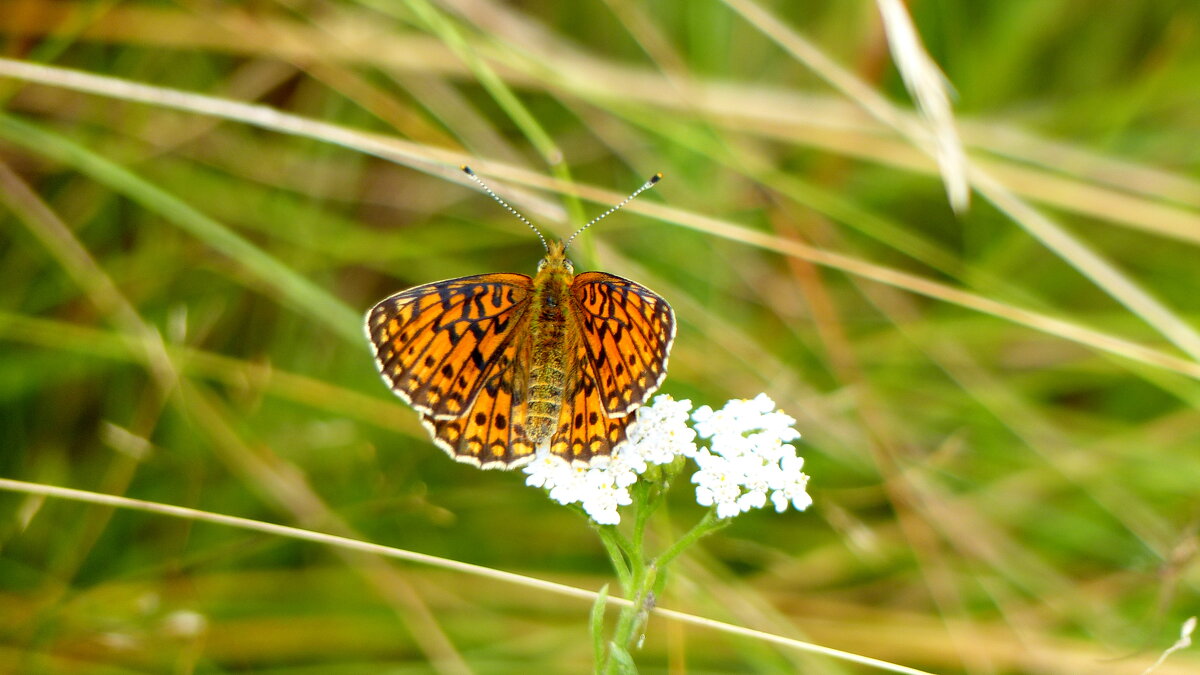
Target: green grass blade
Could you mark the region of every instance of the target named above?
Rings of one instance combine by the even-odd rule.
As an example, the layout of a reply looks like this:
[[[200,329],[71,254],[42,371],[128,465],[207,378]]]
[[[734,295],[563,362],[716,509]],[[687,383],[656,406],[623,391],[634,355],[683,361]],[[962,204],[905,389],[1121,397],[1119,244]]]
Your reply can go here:
[[[31,151],[67,165],[139,203],[234,260],[251,273],[266,287],[275,291],[280,299],[292,307],[324,324],[340,337],[357,344],[363,341],[360,314],[342,301],[222,224],[210,218],[181,199],[160,189],[136,174],[56,133],[9,115],[0,115],[0,136]]]

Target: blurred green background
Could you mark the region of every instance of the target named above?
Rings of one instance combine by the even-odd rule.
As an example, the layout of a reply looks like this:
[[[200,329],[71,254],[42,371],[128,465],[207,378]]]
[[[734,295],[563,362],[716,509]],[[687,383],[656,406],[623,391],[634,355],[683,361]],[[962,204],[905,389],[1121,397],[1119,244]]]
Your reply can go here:
[[[660,605],[939,673],[1139,673],[1178,637],[1183,620],[1198,613],[1200,496],[1200,5],[1193,1],[913,0],[908,5],[925,45],[954,88],[959,130],[977,178],[992,187],[959,216],[950,209],[935,164],[910,140],[863,111],[870,100],[842,89],[754,13],[757,7],[902,110],[912,111],[874,2],[604,1],[143,2],[8,0],[0,9],[2,56],[113,77],[89,94],[55,73],[0,77],[0,477],[92,490],[331,532],[591,589],[613,581],[597,539],[584,521],[510,473],[479,471],[448,459],[379,380],[360,326],[362,311],[404,287],[466,274],[533,270],[543,250],[530,232],[456,172],[464,160],[551,235],[563,236],[659,170],[667,177],[656,189],[585,235],[573,251],[576,269],[601,269],[645,283],[673,303],[680,323],[664,393],[713,405],[765,391],[798,420],[815,505],[808,513],[749,513],[681,562]],[[309,543],[141,513],[0,491],[0,671],[20,673],[235,673],[584,672],[590,668],[586,603],[470,575],[349,555]],[[654,619],[638,661],[645,672],[876,672],[764,643]],[[122,82],[162,87],[264,106],[328,125],[294,133],[211,116],[187,102],[141,102]],[[682,484],[670,514],[653,524],[660,543],[701,515]],[[1196,649],[1175,653],[1157,673],[1198,672]],[[338,129],[372,133],[392,144],[370,154]]]

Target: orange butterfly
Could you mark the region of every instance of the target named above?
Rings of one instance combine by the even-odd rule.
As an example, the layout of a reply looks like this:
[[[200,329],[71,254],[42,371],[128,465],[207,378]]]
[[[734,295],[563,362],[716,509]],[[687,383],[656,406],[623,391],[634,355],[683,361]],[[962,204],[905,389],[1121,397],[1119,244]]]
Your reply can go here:
[[[436,443],[456,460],[487,468],[512,468],[530,461],[541,447],[565,459],[585,464],[595,457],[609,457],[624,440],[632,414],[662,383],[675,333],[674,313],[666,300],[637,283],[602,272],[586,272],[575,276],[565,250],[576,235],[654,185],[662,176],[658,174],[616,206],[583,226],[564,242],[547,242],[537,229],[479,180],[468,167],[462,167],[488,194],[537,232],[547,251],[534,278],[511,272],[463,277],[414,287],[382,300],[367,313],[366,326],[380,372],[391,389],[417,411]]]

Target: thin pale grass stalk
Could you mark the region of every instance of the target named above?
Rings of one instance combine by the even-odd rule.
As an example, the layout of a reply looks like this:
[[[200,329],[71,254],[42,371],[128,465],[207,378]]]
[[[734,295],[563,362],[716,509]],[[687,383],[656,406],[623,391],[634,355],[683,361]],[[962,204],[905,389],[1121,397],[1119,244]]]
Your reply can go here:
[[[1071,234],[1030,206],[981,169],[967,164],[972,185],[1017,223],[1044,245],[1195,360],[1200,362],[1200,334],[1159,301],[1143,290],[1122,272]],[[722,0],[729,6],[795,58],[859,105],[876,119],[892,128],[928,154],[937,157],[937,148],[931,147],[918,125],[857,77],[834,62],[807,40],[750,0]]]
[[[137,309],[56,212],[18,175],[5,162],[0,162],[0,197],[63,269],[82,294],[125,338],[123,342],[140,356],[149,374],[148,393],[140,396],[131,420],[138,432],[126,431],[108,422],[102,437],[118,453],[99,478],[99,485],[108,493],[125,492],[135,476],[144,453],[139,454],[139,440],[149,436],[157,425],[162,410],[178,393],[180,374],[168,354],[162,334],[141,316]],[[71,579],[76,575],[109,523],[112,513],[110,509],[94,509],[85,515],[75,535],[70,553],[60,560],[57,572],[62,579]]]
[[[459,143],[439,126],[429,122],[424,115],[399,102],[385,89],[361,74],[353,66],[358,63],[369,63],[379,55],[377,40],[362,40],[364,28],[351,22],[331,21],[326,13],[320,19],[300,17],[306,24],[264,16],[255,16],[252,24],[247,24],[245,13],[229,11],[198,0],[183,3],[188,13],[217,30],[207,30],[206,34],[221,33],[261,45],[269,45],[275,58],[253,61],[241,68],[285,68],[290,76],[301,71],[355,103],[407,137],[423,140],[437,147],[455,147]],[[453,110],[460,115],[470,107],[464,104],[446,104],[444,100],[457,94],[418,76],[403,78],[402,71],[394,68],[387,71],[426,108],[435,110],[434,118],[446,118],[435,111]],[[477,145],[494,149],[508,147],[498,133],[487,133],[487,142]],[[480,123],[470,125],[446,124],[462,137],[464,128],[477,129]],[[258,98],[253,91],[232,98]],[[379,32],[377,24],[369,29],[372,34]],[[222,46],[211,46],[214,51],[223,51]],[[174,43],[171,48],[179,48],[180,43]]]
[[[1175,652],[1191,646],[1192,642],[1192,635],[1196,628],[1197,624],[1197,617],[1193,616],[1188,618],[1181,627],[1180,636],[1178,640],[1172,645],[1161,653],[1158,659],[1149,667],[1142,671],[1141,675],[1149,675],[1163,665],[1168,657]]]
[[[995,205],[1086,277],[1090,279],[1133,313],[1141,318],[1194,360],[1200,363],[1200,334],[1172,310],[1145,291],[1117,267],[1066,230],[1013,193],[1001,182],[982,169],[973,166],[970,171],[975,187]]]
[[[263,446],[249,447],[238,434],[227,410],[221,406],[217,398],[195,383],[185,380],[181,384],[181,412],[194,422],[193,427],[199,435],[206,436],[217,458],[251,490],[256,492],[267,502],[288,513],[300,524],[333,530],[346,538],[359,538],[359,533],[332,511],[299,471]],[[378,558],[339,548],[334,550],[349,568],[364,578],[395,611],[434,670],[447,675],[468,674],[471,670],[422,597],[408,580]]]
[[[771,382],[771,390],[800,403],[793,415],[806,423],[802,426],[812,434],[825,434],[838,442],[829,444],[829,452],[861,447],[864,441],[859,426],[845,420],[836,402],[820,394],[814,386],[802,378],[776,354],[764,347],[759,339],[745,326],[708,316],[703,324],[707,341],[724,352],[721,358],[764,382]],[[704,302],[694,297],[690,290],[678,285],[637,261],[621,254],[616,248],[599,241],[596,245],[601,268],[622,270],[632,278],[636,278],[672,299],[672,305],[680,317],[705,317],[709,310]],[[849,457],[841,456],[843,460],[855,461]]]
[[[1177,240],[1194,246],[1200,244],[1200,215],[1175,205],[1147,200],[1109,186],[1097,185],[1060,174],[1033,170],[1007,162],[976,158],[972,160],[973,167],[984,172],[1013,193],[1045,205],[1068,209],[1078,215],[1115,223],[1153,235]],[[1200,185],[1196,185],[1195,194],[1200,194]]]
[[[230,120],[281,133],[318,140],[350,149],[471,187],[470,181],[456,168],[477,158],[464,153],[442,150],[392,137],[355,130],[282,112],[265,105],[245,103],[167,88],[141,84],[118,78],[96,75],[77,70],[48,66],[0,57],[0,75],[81,92]],[[563,220],[562,208],[528,195],[511,198],[526,210],[543,213],[545,217]]]
[[[845,256],[762,234],[719,220],[644,202],[629,205],[629,210],[735,241],[754,245],[830,267],[998,317],[1129,359],[1188,375],[1200,379],[1200,363],[1176,357],[1157,350],[1042,314],[1019,308],[910,274],[903,273]],[[280,131],[325,140],[389,159],[395,159],[384,150],[397,143],[412,151],[413,169],[449,159],[465,159],[461,154],[433,150],[324,123],[310,121],[261,106],[238,103],[144,85],[136,85],[115,79],[0,59],[0,74],[36,79],[44,74],[52,77],[47,83],[109,96],[109,85],[129,86],[138,93],[135,99],[152,104],[162,99],[174,107],[204,114],[220,111],[220,116]],[[489,162],[485,164],[492,176],[528,186],[568,193],[599,203],[614,203],[623,195],[578,184],[565,184],[519,168]],[[311,134],[321,132],[326,128],[339,130],[335,140]],[[1017,200],[1010,205],[1023,213],[1032,208]],[[279,120],[282,126],[271,126]],[[1182,334],[1191,334],[1185,327]]]
[[[1200,379],[1200,363],[1168,354],[1159,350],[1116,337],[1041,313],[997,301],[988,297],[953,287],[915,275],[880,266],[847,256],[733,225],[724,221],[655,204],[643,203],[635,209],[645,215],[731,240],[803,259],[883,284],[947,302],[1010,321],[1032,329],[1118,356]]]
[[[1175,203],[1200,210],[1200,180],[1184,175],[1101,154],[1057,139],[1042,137],[1032,132],[989,121],[960,120],[960,131],[970,140],[972,145],[1000,157],[1016,161],[1021,165],[1031,165],[1048,169],[1054,174],[1086,184],[1093,183],[1100,187],[1113,188],[1126,195],[1139,197],[1138,203],[1145,204],[1143,197]],[[1018,165],[1006,164],[1009,168],[1016,169]]]
[[[1200,378],[1200,364],[1042,314],[1018,308],[935,282],[801,244],[763,235],[718,220],[642,202],[630,205],[630,210],[736,241],[748,243],[820,264],[999,317],[1130,359]],[[284,132],[310,132],[335,125],[316,123],[309,127],[306,120],[265,108],[167,90],[168,95],[161,98],[182,106],[207,98],[194,112],[205,114],[210,110],[221,109],[224,117],[237,120],[242,113],[259,111],[243,121],[266,126],[276,119],[288,121],[276,130]],[[518,168],[489,164],[492,175],[530,186],[569,192],[593,201],[610,203],[621,197],[611,192],[578,185],[566,185]],[[104,81],[96,93],[105,93],[108,84],[127,84],[117,79],[78,74],[87,81],[86,90],[92,90],[97,80]],[[356,147],[351,140],[363,137],[358,132],[342,129],[339,136],[347,147]],[[157,88],[131,84],[140,91],[138,95],[153,103]],[[448,154],[431,151],[423,155],[423,161],[436,161],[433,156]],[[60,85],[76,82],[74,74],[58,79]],[[1189,334],[1189,330],[1175,330],[1181,322],[1175,321],[1171,333]],[[1010,208],[1019,208],[1025,205],[1018,200]],[[0,70],[11,63],[0,59]],[[34,65],[38,71],[57,70]]]
[[[899,0],[876,0],[896,66],[921,115],[926,121],[936,149],[935,156],[943,178],[949,202],[956,213],[964,213],[969,205],[970,191],[966,169],[967,159],[956,128],[945,77],[924,48],[907,10]]]
[[[123,79],[92,74],[82,71],[9,59],[0,59],[0,75],[86,93],[235,121],[265,129],[307,138],[317,139],[378,157],[419,170],[442,175],[441,167],[465,159],[463,154],[430,151],[428,147],[394,138],[354,131],[331,124],[287,114],[265,105],[246,103],[173,89],[142,84]]]
[[[398,414],[409,410],[399,402],[366,394],[303,375],[283,370],[263,362],[242,360],[186,346],[167,344],[166,353],[182,375],[223,384],[233,389],[265,392],[277,398],[414,438],[427,438],[426,434],[412,415]],[[41,348],[83,354],[92,357],[148,365],[146,354],[139,346],[122,335],[72,323],[0,311],[0,339],[35,345]]]
[[[166,352],[166,347],[161,334],[145,320],[65,223],[58,216],[6,163],[0,161],[0,197],[37,240],[41,243],[98,311],[117,327],[128,335],[141,347],[148,369],[163,393],[168,395],[177,386],[179,375]]]
[[[477,53],[449,19],[426,0],[407,0],[406,4],[455,55],[465,63],[478,82],[530,142],[542,157],[543,161],[553,169],[564,165],[564,154],[553,139],[507,84]],[[569,175],[560,175],[556,176],[569,182]]]
[[[508,85],[484,59],[480,58],[473,47],[459,32],[456,26],[447,17],[425,0],[407,0],[407,6],[424,21],[429,28],[467,65],[477,81],[534,147],[557,179],[568,184],[573,182],[569,165],[561,148]],[[567,202],[568,216],[571,222],[582,222],[586,220],[582,206],[576,198],[569,198]]]
[[[153,149],[148,151],[142,148],[140,158],[169,157],[193,150],[195,146],[220,135],[211,133],[223,124],[222,118],[210,116],[189,116],[180,124],[150,124],[140,128],[125,128],[126,133],[140,134]],[[280,62],[254,61],[237,66],[227,75],[218,91],[208,94],[222,97],[227,100],[253,100],[277,90],[296,76],[296,68],[289,64]]]
[[[288,45],[280,60],[285,60],[292,75],[302,72],[325,85],[409,138],[422,139],[436,146],[453,147],[458,144],[445,130],[429,121],[418,111],[404,104],[352,66],[348,53],[368,54],[370,47],[350,38],[346,31],[327,26],[327,16],[315,17],[304,15],[295,18],[306,22],[307,39],[297,39],[300,26],[292,21],[282,22],[267,16],[254,16],[252,26],[247,26],[245,13],[232,14],[224,8],[199,0],[185,0],[182,4],[186,11],[212,26],[212,32],[224,32],[264,44]],[[283,65],[272,61],[251,60],[249,65],[258,67]],[[331,52],[338,54],[341,58],[332,57]]]
[[[462,573],[594,603],[599,593],[566,585],[443,558],[385,546],[346,537],[183,507],[60,487],[0,478],[0,489],[32,495],[96,504],[219,525],[328,546],[333,548],[370,554]],[[932,675],[923,671],[784,637],[662,608],[654,608],[652,614],[691,625],[705,627],[724,633],[752,638],[781,646],[906,675]],[[607,597],[609,606],[630,607],[630,602],[621,598]]]
[[[973,147],[981,146],[1005,159],[976,156],[971,159],[973,166],[987,168],[1017,194],[1044,205],[1094,218],[1100,221],[1194,244],[1200,244],[1200,215],[1179,206],[1200,207],[1200,185],[1179,176],[1095,155],[1095,162],[1109,167],[1111,175],[1098,171],[1096,175],[1078,168],[1088,179],[1063,173],[1067,170],[1076,170],[1075,163],[1093,155],[1061,145],[1058,152],[1047,151],[1037,155],[1031,147],[1026,155],[1010,156],[1000,152],[1003,138],[1020,135],[1026,144],[1051,143],[991,124],[962,122],[962,134]],[[812,112],[806,121],[766,124],[757,123],[752,115],[723,116],[714,120],[728,130],[791,143],[923,174],[936,174],[937,164],[911,145],[897,138],[881,136],[882,130],[865,127],[838,128],[834,123],[810,119],[839,113]],[[1059,156],[1066,158],[1064,164],[1055,166],[1052,161]],[[1118,187],[1110,184],[1127,179],[1128,183]],[[852,114],[848,109],[839,112],[843,118]],[[1161,176],[1162,184],[1153,182]]]
[[[743,120],[739,126],[756,133],[782,125],[793,127],[819,125],[823,130],[846,129],[855,112],[842,103],[785,91],[701,81],[690,83],[692,93],[683,98],[660,75],[594,58],[557,39],[513,11],[490,4],[451,2],[456,11],[481,23],[493,39],[506,37],[508,50],[523,55],[519,61],[507,60],[506,80],[530,87],[544,87],[548,83],[594,100],[648,103],[669,110],[699,111],[709,120]],[[382,28],[377,19],[346,11],[324,18],[318,28],[294,21],[259,17],[249,23],[244,14],[207,9],[202,13],[120,6],[98,17],[88,28],[87,39],[104,42],[149,44],[168,43],[173,47],[239,53],[293,61],[317,58],[329,62],[366,63],[388,72],[414,72],[464,77],[465,69],[437,43]],[[1144,195],[1196,204],[1194,180],[1071,149],[1074,156],[1087,158],[1079,172],[1088,179]],[[1063,166],[1045,153],[1058,143],[995,125],[975,123],[969,126],[983,131],[977,142],[969,132],[967,139],[1024,164],[1043,164],[1060,170]],[[58,33],[53,16],[0,28],[12,35],[34,37]],[[1136,208],[1098,215],[1106,220],[1153,231],[1159,223]],[[1063,208],[1087,210],[1087,200],[1044,198]],[[866,119],[851,126],[862,136],[879,136]],[[1028,141],[1014,144],[995,140],[991,130],[1007,137],[1019,132]],[[374,8],[386,14],[395,14],[390,4]],[[279,39],[259,40],[265,29]],[[867,157],[875,146],[864,142]],[[818,133],[814,139],[819,146],[825,133]],[[215,21],[225,30],[210,30]]]
[[[860,291],[891,323],[895,329],[908,336],[910,343],[922,350],[926,357],[1040,457],[1050,467],[1082,489],[1116,521],[1121,523],[1158,555],[1165,560],[1164,536],[1171,528],[1160,520],[1155,527],[1147,527],[1147,508],[1117,480],[1097,486],[1095,474],[1102,465],[1092,461],[1082,465],[1061,456],[1063,448],[1077,448],[1081,441],[1058,427],[1011,389],[1010,385],[977,363],[973,355],[954,341],[917,334],[912,328],[916,314],[900,299],[887,297],[868,286],[859,284]],[[1024,588],[1032,596],[1058,598],[1070,593],[1070,583],[1046,565],[1030,566],[1029,561],[1019,564],[1012,559],[994,561],[993,567],[1001,577],[1021,569],[1026,569],[1025,579],[1040,584],[1052,580],[1057,582],[1056,588]],[[990,531],[985,519],[979,518],[969,526],[959,527],[955,534],[945,538],[954,545],[973,541],[973,535]],[[1018,558],[1025,558],[1023,550],[1014,541],[1000,547],[998,539],[975,547],[975,554],[996,553],[1003,548]],[[952,508],[930,516],[930,523],[953,523],[959,512]],[[1081,618],[1103,615],[1099,607],[1089,607]],[[1179,396],[1184,405],[1195,405],[1195,400]]]
[[[256,275],[262,284],[275,290],[292,305],[322,322],[334,333],[356,344],[361,344],[359,314],[344,302],[224,225],[208,217],[196,208],[118,165],[63,137],[12,117],[0,113],[0,135],[14,143],[73,167],[114,190],[128,196],[239,263]]]
[[[910,145],[881,138],[869,120],[847,126],[846,120],[854,118],[854,110],[832,101],[763,90],[702,83],[694,86],[694,102],[688,112],[703,114],[707,119],[744,133],[779,138],[914,171],[930,171],[934,165]],[[223,113],[208,113],[203,107],[191,108],[177,98],[203,96],[131,83],[127,81],[0,58],[0,74],[69,89],[126,98],[129,93],[107,94],[132,87],[143,91],[132,100],[255,124],[255,117],[283,116],[294,128],[286,132],[336,143],[339,136],[358,134],[358,140],[344,140],[339,144],[462,183],[459,172],[429,167],[473,162],[486,173],[488,167],[472,156],[444,151],[301,118],[297,119],[269,108],[249,114],[228,107],[264,108],[211,97],[208,106]],[[1013,163],[986,162],[1015,192],[1051,205],[1110,222],[1185,241],[1200,242],[1200,218],[1193,213],[1132,194],[1099,189],[1085,181]],[[1196,194],[1192,181],[1107,158],[1095,158],[1122,178],[1133,175],[1123,188],[1164,197],[1150,187],[1171,184],[1170,198]],[[659,99],[656,95],[673,88],[665,82],[638,84],[646,75],[640,72],[621,94],[628,99],[679,110],[680,96]],[[505,195],[526,210],[560,223],[566,218],[560,206],[525,194]],[[991,131],[1005,138],[1019,132],[977,123],[970,126],[980,135]],[[572,91],[595,100],[608,100],[608,94],[587,88]],[[1051,143],[1022,132],[1023,148]],[[1074,163],[1094,156],[1060,145],[1060,153],[1073,152]],[[1015,159],[1045,164],[1054,158],[1039,156],[1039,162],[1019,154]],[[607,78],[586,77],[588,88]],[[327,136],[325,126],[333,126],[337,136]],[[564,86],[582,87],[577,77]],[[407,153],[416,153],[421,159],[406,161]],[[285,132],[264,122],[260,126]],[[737,102],[737,108],[728,108],[730,100]]]

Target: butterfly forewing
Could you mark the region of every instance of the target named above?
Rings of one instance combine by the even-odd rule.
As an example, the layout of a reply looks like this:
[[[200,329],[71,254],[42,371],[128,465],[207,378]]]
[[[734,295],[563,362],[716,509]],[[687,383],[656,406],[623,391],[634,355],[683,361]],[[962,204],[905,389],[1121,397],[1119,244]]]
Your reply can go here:
[[[586,353],[585,367],[591,368],[603,407],[609,416],[621,417],[640,406],[661,383],[666,373],[668,356],[675,334],[674,313],[665,300],[650,290],[634,282],[602,272],[586,272],[575,277],[571,290],[578,303],[578,315]]]
[[[462,416],[479,394],[490,373],[509,366],[514,358],[504,350],[523,320],[532,280],[521,274],[499,273],[453,279],[412,288],[381,301],[368,314],[367,327],[381,374],[392,389],[420,412],[428,416],[450,419]]]

